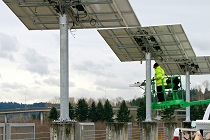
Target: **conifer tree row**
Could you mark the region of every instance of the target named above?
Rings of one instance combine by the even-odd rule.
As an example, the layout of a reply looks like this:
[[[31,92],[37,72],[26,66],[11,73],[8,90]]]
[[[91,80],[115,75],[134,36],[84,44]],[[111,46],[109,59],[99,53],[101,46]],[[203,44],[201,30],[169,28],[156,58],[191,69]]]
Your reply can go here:
[[[85,99],[79,99],[77,103],[74,107],[69,103],[69,116],[71,120],[81,121],[81,122],[85,121],[98,122],[98,121],[111,122],[116,121],[121,122],[127,122],[131,121],[130,111],[129,110],[127,106],[125,101],[119,102],[120,107],[118,111],[116,113],[115,111],[116,119],[114,120],[113,118],[114,114],[112,105],[110,104],[109,100],[105,100],[104,106],[101,101],[97,102],[97,104],[94,100],[89,107]],[[142,97],[131,100],[129,104],[132,106],[136,106],[137,108],[137,117],[132,119],[139,121],[140,122],[145,120],[146,116],[146,99],[145,95]],[[204,113],[207,106],[208,105],[202,105],[198,106],[192,106],[190,109],[191,113],[191,120],[202,119],[202,117]],[[201,89],[192,89],[190,90],[192,101],[195,97],[195,100],[200,99],[209,99],[206,97],[210,97],[210,92],[207,87],[206,89],[205,87],[205,93],[201,92]],[[159,115],[160,115],[162,120],[166,120],[168,121],[173,120],[174,110],[174,109],[168,110],[170,109],[166,109],[166,110],[159,111]],[[49,119],[51,120],[55,120],[59,118],[59,114],[56,109],[56,108],[53,107],[50,112]]]

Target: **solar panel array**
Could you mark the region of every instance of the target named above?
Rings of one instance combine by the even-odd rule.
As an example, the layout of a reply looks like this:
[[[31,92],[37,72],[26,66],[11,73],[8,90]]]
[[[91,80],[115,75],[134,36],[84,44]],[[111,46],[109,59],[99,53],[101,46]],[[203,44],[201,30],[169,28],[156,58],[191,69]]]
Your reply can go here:
[[[29,30],[42,30],[59,29],[59,13],[67,13],[70,29],[101,28],[105,28],[128,27],[125,28],[98,30],[98,31],[117,56],[122,62],[127,61],[144,61],[146,52],[151,52],[151,59],[159,63],[165,70],[167,74],[179,73],[184,75],[186,71],[190,71],[190,74],[210,74],[210,60],[208,56],[196,57],[196,56],[186,35],[181,25],[180,24],[174,25],[141,27],[140,23],[133,10],[128,0],[56,0],[3,0],[5,3]],[[65,12],[62,10],[65,9]]]
[[[103,29],[98,31],[117,56],[122,62],[127,61],[145,61],[145,56],[147,52],[151,52],[151,60],[155,60],[165,71],[166,74],[178,74],[185,75],[188,70],[191,75],[210,74],[210,57],[206,56],[200,57],[196,57],[196,56],[186,35],[180,23],[175,25],[153,26],[145,27],[131,28],[109,29]]]
[[[198,56],[200,57],[195,57],[187,59],[171,59],[164,61],[165,60],[161,61],[157,60],[155,61],[164,69],[166,74],[174,74],[179,73],[177,74],[185,75],[187,70],[188,71],[190,72],[190,75],[197,75],[206,74],[210,74],[210,56]]]
[[[183,59],[185,59],[189,57],[195,57],[195,54],[181,25],[177,23],[177,25],[152,26],[147,27],[131,28],[109,29],[102,30],[98,30],[98,31],[118,57],[121,61],[144,61],[146,52],[150,52],[152,55],[151,59],[154,60],[164,60],[176,58]]]
[[[90,28],[99,28],[122,27],[132,27],[141,26],[128,0],[69,0],[12,0],[3,0],[7,5],[29,30],[42,30],[55,29],[59,29],[59,13],[63,13],[62,9],[65,9],[65,13],[68,15],[69,23],[69,28],[79,29]]]

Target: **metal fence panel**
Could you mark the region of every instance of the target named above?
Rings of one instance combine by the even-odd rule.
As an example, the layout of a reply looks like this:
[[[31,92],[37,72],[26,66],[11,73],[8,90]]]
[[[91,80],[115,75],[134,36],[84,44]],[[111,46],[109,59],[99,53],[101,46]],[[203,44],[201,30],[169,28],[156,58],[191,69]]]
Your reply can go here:
[[[0,140],[5,140],[5,123],[0,123]]]
[[[95,127],[94,123],[88,123],[90,122],[86,123],[78,123],[80,122],[76,123],[75,135],[75,139],[78,140],[86,140],[86,139],[90,140],[94,140],[95,134]]]
[[[35,123],[7,123],[6,126],[6,140],[10,140],[14,139],[19,140],[17,139],[22,139],[35,140]]]

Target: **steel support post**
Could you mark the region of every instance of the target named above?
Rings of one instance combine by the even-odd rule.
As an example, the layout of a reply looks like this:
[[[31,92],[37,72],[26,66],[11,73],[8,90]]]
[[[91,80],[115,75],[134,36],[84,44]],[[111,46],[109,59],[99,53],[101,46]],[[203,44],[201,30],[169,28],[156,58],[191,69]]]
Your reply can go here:
[[[44,117],[44,113],[42,112],[40,112],[40,121],[41,125],[43,125]]]
[[[186,102],[190,102],[190,76],[189,71],[186,71]],[[186,110],[186,120],[184,121],[189,122],[190,122],[190,107],[187,107]]]
[[[151,53],[147,52],[146,55],[146,94],[145,92],[146,96],[146,119],[145,121],[147,122],[152,121],[151,114]]]
[[[68,19],[66,14],[60,14],[59,18],[60,24],[60,116],[59,120],[61,121],[65,121],[70,120],[69,115],[69,76],[68,59]]]

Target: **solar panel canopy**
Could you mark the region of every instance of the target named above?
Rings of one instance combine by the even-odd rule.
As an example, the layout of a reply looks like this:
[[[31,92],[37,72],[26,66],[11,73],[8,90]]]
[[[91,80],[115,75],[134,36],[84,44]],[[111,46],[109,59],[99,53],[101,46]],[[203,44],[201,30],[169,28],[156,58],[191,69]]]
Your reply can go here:
[[[160,61],[159,60],[155,61],[165,70],[165,73],[170,75],[172,74],[176,74],[185,75],[187,70],[188,71],[190,72],[190,75],[197,75],[206,74],[210,74],[210,56],[198,56],[200,57],[196,57],[187,59],[172,59]]]
[[[3,0],[4,2],[13,12],[23,23],[29,30],[42,30],[55,29],[59,29],[59,13],[64,9],[66,9],[66,14],[68,15],[69,25],[70,28],[78,29],[91,28],[100,28],[123,27],[132,27],[141,26],[128,0]]]
[[[98,31],[113,51],[122,62],[127,61],[144,61],[146,53],[149,52],[151,53],[151,60],[161,60],[176,59],[174,58],[181,59],[185,59],[193,57],[195,57],[195,54],[185,33],[180,23],[175,25],[152,26],[146,27],[129,28],[111,29],[106,29],[98,30]]]

